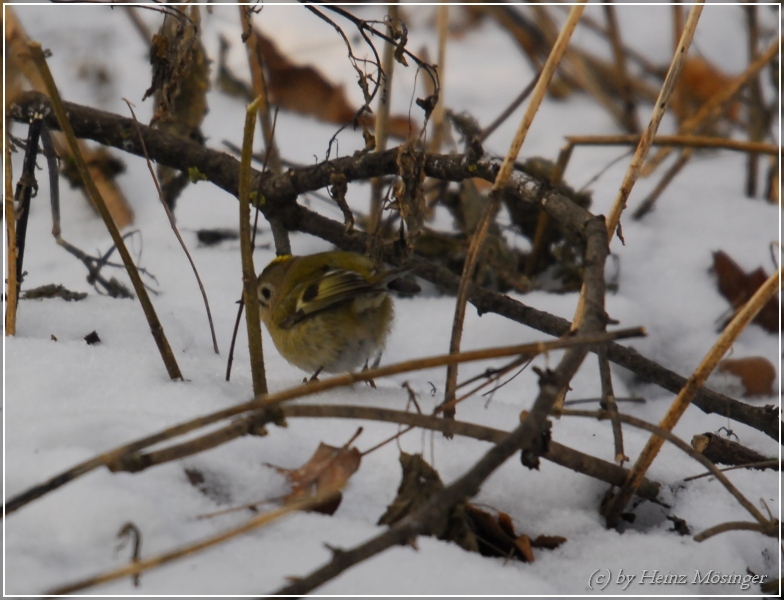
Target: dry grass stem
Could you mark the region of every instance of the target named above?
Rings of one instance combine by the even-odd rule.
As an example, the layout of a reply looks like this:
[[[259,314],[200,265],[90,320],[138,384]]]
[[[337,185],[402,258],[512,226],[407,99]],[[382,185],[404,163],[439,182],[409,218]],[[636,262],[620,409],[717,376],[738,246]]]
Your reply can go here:
[[[740,469],[774,468],[778,467],[780,471],[782,466],[782,461],[778,459],[770,459],[763,461],[735,465],[719,469],[723,472]],[[708,472],[684,478],[684,482],[690,481],[710,476],[713,473]]]
[[[615,7],[611,3],[604,6],[608,32],[613,53],[616,75],[620,90],[620,97],[622,104],[622,114],[621,121],[628,132],[635,133],[640,131],[639,118],[632,85],[629,77],[623,45]]]
[[[243,298],[246,311],[246,321],[254,395],[258,396],[267,394],[267,387],[261,335],[261,325],[257,295],[257,281],[253,258],[253,243],[251,239],[250,211],[251,177],[251,165],[254,133],[259,98],[247,106],[240,168],[239,191],[239,221],[243,283]]]
[[[126,99],[124,99],[129,108],[135,124],[138,137],[144,153],[147,166],[172,229],[188,260],[197,282],[204,303],[209,325],[213,345],[214,353],[219,354],[219,350],[214,325],[207,295],[201,279],[197,269],[189,251],[177,227],[175,219],[165,198],[151,161],[147,152],[144,139],[139,128],[139,124],[130,102]]]
[[[446,48],[448,36],[449,3],[443,2],[438,5],[437,12],[437,30],[438,38],[437,65],[439,77],[440,89],[437,103],[432,114],[432,130],[433,136],[429,147],[430,152],[435,153],[440,151],[445,135],[445,126],[444,78],[445,72]]]
[[[381,83],[382,87],[377,107],[374,129],[375,145],[375,152],[384,152],[387,148],[391,93],[395,62],[394,56],[395,46],[391,43],[386,43],[383,48],[382,55],[382,69],[384,77]],[[373,234],[378,228],[380,224],[383,205],[383,198],[382,189],[384,180],[380,177],[373,177],[371,181],[371,203],[368,221],[366,229],[369,234]],[[388,14],[389,22],[387,28],[389,38],[393,36],[393,28],[395,23],[399,18],[399,5],[396,1],[388,7]]]
[[[686,148],[681,153],[673,164],[669,167],[653,190],[650,193],[640,204],[632,214],[632,219],[638,220],[650,212],[661,195],[678,174],[682,171],[692,158],[694,151],[692,148]]]
[[[654,137],[651,141],[652,146],[669,146],[687,148],[708,148],[733,150],[743,152],[753,152],[776,156],[782,152],[782,146],[768,143],[729,139],[711,136],[681,135],[663,135]],[[568,144],[573,146],[582,145],[595,145],[600,146],[613,145],[638,145],[641,139],[641,135],[585,135],[566,137]]]
[[[239,9],[243,32],[247,38],[245,42],[249,64],[253,92],[258,104],[258,113],[265,149],[265,163],[275,175],[280,175],[283,171],[280,154],[274,139],[274,127],[270,112],[266,82],[259,48],[258,37],[252,25],[250,14],[252,7],[240,4]],[[291,246],[288,232],[278,219],[273,218],[269,221],[277,255],[291,254]]]
[[[6,255],[7,263],[6,310],[5,317],[5,334],[13,336],[16,332],[15,328],[19,293],[19,283],[17,277],[16,217],[14,207],[13,179],[12,164],[10,152],[10,145],[6,138],[5,143],[5,166],[4,173],[5,179],[4,188],[5,192],[4,203],[4,215],[6,223],[7,241],[8,246]]]
[[[761,309],[776,293],[779,288],[782,270],[772,275],[757,291],[742,309],[738,311],[720,337],[688,380],[676,398],[660,424],[662,430],[671,431],[690,404],[692,399],[742,330],[746,327]],[[610,525],[614,525],[633,494],[638,481],[644,476],[661,448],[664,441],[661,436],[655,435],[650,438],[631,471],[628,480],[617,493],[609,505],[605,515]]]
[[[450,353],[459,353],[468,293],[473,277],[480,250],[490,224],[495,217],[500,205],[501,190],[505,187],[511,175],[518,155],[531,124],[544,97],[557,67],[563,57],[572,34],[577,25],[585,7],[584,2],[572,8],[534,87],[529,105],[519,126],[510,148],[500,168],[493,184],[489,199],[481,219],[472,238],[466,257],[456,299],[456,305],[450,342]],[[448,403],[454,400],[458,374],[457,365],[450,365],[447,369],[444,402]],[[444,412],[444,418],[454,418],[454,409]]]
[[[698,542],[702,542],[716,535],[730,531],[750,531],[759,532],[771,537],[778,538],[782,535],[780,523],[776,520],[770,520],[765,523],[745,522],[728,522],[720,524],[705,530],[699,534],[695,535],[693,539]]]
[[[125,245],[121,234],[99,192],[81,153],[78,142],[71,127],[64,105],[51,73],[46,62],[43,50],[38,42],[27,42],[31,57],[45,85],[60,127],[65,136],[87,192],[100,213],[124,264],[143,309],[161,356],[171,379],[184,379],[175,358],[162,327],[132,258]]]
[[[529,105],[518,128],[511,146],[504,160],[493,184],[492,191],[496,193],[500,192],[507,183],[512,172],[518,155],[531,124],[546,93],[553,76],[567,48],[572,34],[577,25],[585,7],[585,1],[572,7],[561,31],[543,68],[532,93]]]
[[[599,350],[597,354],[599,365],[599,370],[602,392],[600,403],[601,408],[608,411],[611,415],[614,445],[614,451],[615,461],[622,465],[629,458],[625,455],[622,432],[621,423],[617,416],[619,412],[614,392],[609,362],[603,350]]]

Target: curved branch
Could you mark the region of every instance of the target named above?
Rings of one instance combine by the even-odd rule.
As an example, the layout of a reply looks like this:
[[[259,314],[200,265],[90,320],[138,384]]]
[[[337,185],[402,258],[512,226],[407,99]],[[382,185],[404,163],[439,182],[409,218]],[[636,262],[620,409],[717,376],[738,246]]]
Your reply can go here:
[[[397,147],[383,153],[369,153],[337,159],[298,169],[292,169],[279,176],[254,172],[252,181],[262,203],[260,208],[268,220],[278,218],[287,228],[318,236],[343,249],[365,252],[368,241],[367,234],[357,231],[346,233],[344,225],[321,216],[296,203],[298,194],[328,186],[330,174],[341,171],[349,182],[397,173]],[[238,196],[239,162],[227,153],[210,149],[158,130],[140,126],[151,160],[188,172],[193,170],[232,195]],[[65,102],[75,135],[140,156],[144,155],[132,120],[110,113]],[[468,299],[480,313],[492,312],[554,336],[561,336],[569,332],[571,324],[567,320],[527,306],[511,298],[474,285],[469,292]],[[718,414],[753,427],[778,440],[778,411],[774,406],[755,407],[703,387],[692,402],[704,412]],[[677,395],[688,380],[631,349],[611,342],[606,347],[607,359]],[[475,161],[465,155],[427,155],[425,162],[426,176],[456,182],[476,176],[493,182],[499,166],[497,162],[486,160]],[[579,233],[592,216],[555,190],[544,195],[540,202],[550,216]],[[35,92],[25,92],[13,103],[9,115],[13,119],[27,123],[34,112],[43,112],[48,127],[59,129],[46,95]],[[414,255],[408,261],[418,275],[452,294],[457,290],[459,278],[448,270]],[[511,184],[503,191],[527,203],[537,203],[538,182],[519,172],[514,172]],[[393,248],[385,248],[383,258],[394,265],[401,261]]]

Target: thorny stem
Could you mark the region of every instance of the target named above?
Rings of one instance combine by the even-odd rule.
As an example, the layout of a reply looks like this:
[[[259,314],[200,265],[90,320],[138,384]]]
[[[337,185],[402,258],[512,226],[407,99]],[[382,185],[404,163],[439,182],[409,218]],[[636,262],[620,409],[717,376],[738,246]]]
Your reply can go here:
[[[319,189],[328,185],[330,176],[336,172],[344,173],[349,182],[375,176],[398,174],[398,147],[382,153],[368,153],[290,170],[279,177],[254,172],[255,185],[267,202],[260,208],[266,217],[279,216],[288,228],[315,235],[345,250],[365,252],[368,244],[368,236],[359,230],[347,235],[343,224],[321,216],[298,204],[297,194]],[[224,152],[216,151],[149,127],[141,126],[151,159],[181,170],[196,166],[215,186],[237,196],[238,161]],[[141,149],[131,133],[135,124],[130,119],[71,103],[65,103],[73,126],[79,136],[141,156]],[[567,320],[533,308],[511,298],[475,285],[470,290],[468,299],[480,313],[491,312],[554,336],[569,333],[570,325]],[[554,190],[539,198],[535,181],[516,171],[504,193],[525,204],[539,203],[553,219],[579,235],[591,215]],[[706,413],[717,413],[755,428],[778,440],[778,413],[774,408],[752,406],[703,387],[693,403]],[[447,181],[461,181],[474,176],[493,182],[498,171],[498,162],[491,160],[468,161],[466,155],[427,155],[423,168],[427,176]],[[613,362],[675,394],[680,390],[687,379],[628,348],[610,342],[607,346],[607,356]],[[417,275],[435,284],[446,293],[456,293],[460,278],[444,268],[414,254],[406,263],[416,268]],[[11,105],[10,116],[17,120],[27,120],[32,113],[43,107],[47,126],[58,128],[47,98],[36,92],[25,92]],[[393,265],[400,264],[400,258],[393,248],[383,248],[382,258]]]

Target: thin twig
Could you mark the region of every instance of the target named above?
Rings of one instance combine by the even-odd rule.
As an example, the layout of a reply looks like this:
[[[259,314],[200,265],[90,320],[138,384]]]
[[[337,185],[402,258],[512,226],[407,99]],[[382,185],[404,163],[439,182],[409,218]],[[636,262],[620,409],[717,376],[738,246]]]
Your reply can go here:
[[[150,46],[153,36],[153,35],[138,13],[135,6],[129,6],[124,6],[125,12],[137,32],[146,46]]]
[[[132,564],[138,563],[140,559],[141,545],[142,539],[141,532],[137,526],[132,522],[126,522],[116,536],[121,539],[118,550],[123,548],[127,544],[130,539],[133,543],[131,559]],[[138,587],[140,582],[140,573],[135,573],[132,578],[134,587]]]
[[[720,469],[723,472],[740,469],[756,469],[773,468],[778,467],[780,471],[782,463],[780,459],[770,459],[763,461],[734,465]],[[691,481],[712,475],[712,472],[708,472],[684,478],[683,482]]]
[[[439,82],[443,90],[444,83],[446,52],[446,46],[448,35],[449,4],[442,2],[437,6],[437,30],[438,36],[437,65],[439,76]],[[440,152],[445,133],[446,122],[445,117],[445,106],[443,93],[439,93],[438,100],[431,115],[433,136],[431,140],[430,147],[430,152]]]
[[[759,74],[755,74],[749,83],[748,123],[748,133],[750,141],[757,142],[764,138],[768,122],[767,111],[763,100],[762,89]],[[759,32],[757,14],[758,6],[748,4],[743,7],[746,17],[748,32],[748,42],[749,62],[753,63],[759,53],[758,45],[759,39]],[[751,152],[747,157],[746,196],[750,198],[756,197],[758,184],[759,155]]]
[[[597,353],[602,392],[602,397],[600,403],[601,408],[608,411],[612,416],[612,428],[613,432],[615,460],[621,465],[629,459],[624,452],[624,448],[621,424],[617,417],[618,412],[618,408],[614,394],[610,369],[609,362],[604,351],[601,348]]]
[[[690,148],[686,148],[681,153],[676,160],[665,173],[657,185],[635,210],[632,214],[632,220],[639,220],[651,211],[659,197],[679,173],[683,170],[690,160],[694,151]]]
[[[780,523],[776,520],[772,520],[765,523],[743,522],[728,522],[714,526],[694,536],[694,540],[698,542],[702,542],[716,535],[730,531],[753,531],[762,533],[770,537],[777,538],[781,537],[781,532]]]
[[[507,119],[511,116],[514,112],[531,94],[541,74],[541,70],[526,86],[521,92],[490,125],[483,129],[478,139],[480,143],[485,140]]]
[[[15,232],[16,258],[14,268],[16,272],[16,278],[17,284],[16,288],[17,300],[24,277],[24,258],[26,246],[28,218],[30,214],[32,197],[38,186],[35,175],[36,164],[39,148],[39,141],[44,123],[41,114],[37,114],[29,124],[22,170],[12,201],[15,208],[14,213],[16,220]]]
[[[395,45],[391,43],[386,43],[382,53],[382,66],[383,78],[381,84],[382,88],[377,107],[374,131],[375,143],[375,152],[383,152],[387,149],[388,137],[388,126],[391,102],[391,91],[393,79],[395,61],[394,56]],[[380,226],[383,204],[382,190],[383,184],[383,177],[373,177],[371,181],[371,204],[366,229],[372,235]],[[397,0],[388,7],[388,23],[386,27],[391,38],[396,24],[399,19],[399,5]]]

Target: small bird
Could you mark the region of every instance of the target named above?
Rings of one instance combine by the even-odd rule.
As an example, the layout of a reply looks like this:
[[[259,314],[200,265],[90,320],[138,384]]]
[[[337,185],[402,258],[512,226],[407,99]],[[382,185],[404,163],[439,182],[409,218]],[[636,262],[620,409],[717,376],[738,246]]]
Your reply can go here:
[[[272,260],[258,277],[257,288],[261,319],[267,328],[279,353],[290,363],[316,377],[321,372],[333,373],[353,371],[373,359],[379,360],[393,320],[393,304],[386,286],[412,269],[400,268],[379,272],[369,258],[351,252],[331,251],[306,256],[282,255]]]

